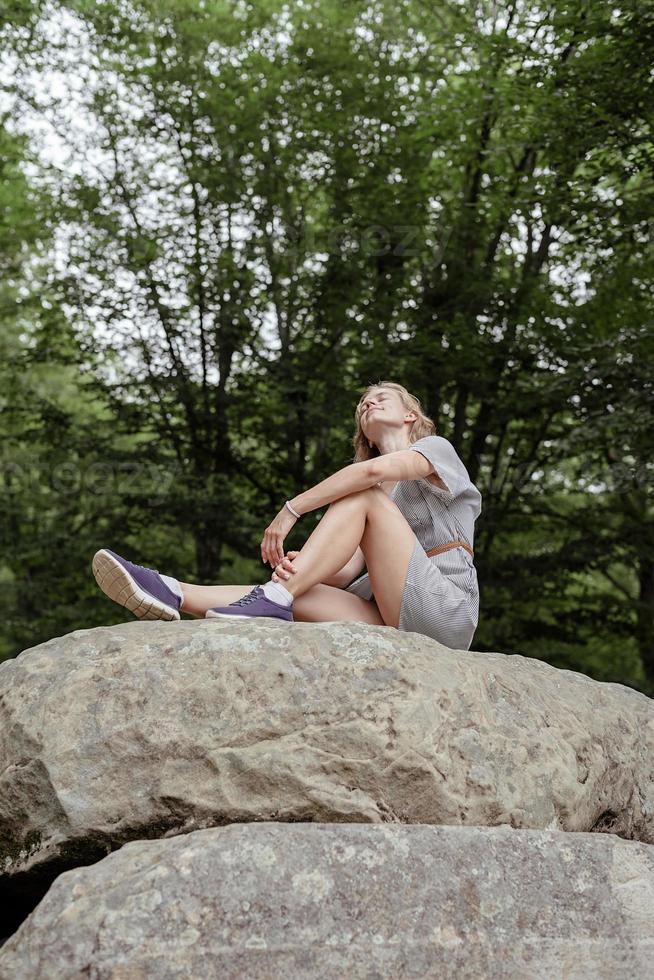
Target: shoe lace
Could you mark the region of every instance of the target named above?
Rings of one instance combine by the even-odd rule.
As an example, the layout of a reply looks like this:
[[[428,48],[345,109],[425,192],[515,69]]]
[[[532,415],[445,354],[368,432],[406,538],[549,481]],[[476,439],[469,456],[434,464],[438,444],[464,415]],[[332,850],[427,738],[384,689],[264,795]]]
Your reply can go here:
[[[238,600],[230,605],[237,605],[242,606],[253,601],[257,598],[257,587],[256,587],[244,596]]]

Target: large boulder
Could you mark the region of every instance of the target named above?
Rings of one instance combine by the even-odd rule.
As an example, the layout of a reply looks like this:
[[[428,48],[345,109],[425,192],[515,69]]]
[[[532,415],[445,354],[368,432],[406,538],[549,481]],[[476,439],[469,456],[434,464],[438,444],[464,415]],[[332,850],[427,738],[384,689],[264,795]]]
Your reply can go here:
[[[649,976],[654,946],[654,848],[610,835],[468,827],[267,823],[213,828],[166,840],[131,842],[92,866],[65,872],[54,882],[42,902],[0,951],[0,980],[73,980],[92,977],[96,980],[185,980],[190,977],[229,980],[288,977],[298,980],[357,978],[475,978],[635,980]]]
[[[187,833],[205,827],[257,820],[469,825],[607,832],[648,842],[654,841],[654,702],[636,691],[519,656],[451,650],[423,635],[363,624],[218,621],[138,622],[75,632],[39,645],[0,665],[0,863],[4,893],[21,915],[38,901],[55,876],[70,867],[91,863],[129,840]]]

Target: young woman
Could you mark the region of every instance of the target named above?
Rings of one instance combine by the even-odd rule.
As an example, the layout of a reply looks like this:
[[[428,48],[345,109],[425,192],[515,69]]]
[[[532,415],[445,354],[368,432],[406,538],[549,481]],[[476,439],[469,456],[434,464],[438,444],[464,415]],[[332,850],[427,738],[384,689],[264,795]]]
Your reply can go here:
[[[261,558],[275,569],[265,585],[201,586],[182,582],[129,561],[106,548],[95,553],[92,570],[99,585],[108,596],[143,619],[180,619],[180,611],[206,618],[271,617],[287,621],[358,621],[426,634],[451,648],[469,650],[478,621],[479,591],[473,553],[474,524],[481,511],[481,495],[449,440],[435,434],[434,423],[423,413],[419,401],[400,384],[383,381],[368,388],[356,408],[355,461],[286,503],[265,531],[261,544]],[[283,542],[300,516],[330,504],[301,550],[284,555]]]

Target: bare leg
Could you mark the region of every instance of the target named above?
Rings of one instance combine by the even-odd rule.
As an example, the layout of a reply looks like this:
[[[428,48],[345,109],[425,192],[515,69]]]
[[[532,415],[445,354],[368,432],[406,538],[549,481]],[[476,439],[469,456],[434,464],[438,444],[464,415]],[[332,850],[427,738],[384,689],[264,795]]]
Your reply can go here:
[[[360,542],[365,528],[366,510],[362,505],[367,490],[341,498],[332,504],[312,533],[293,563],[297,570],[291,580],[283,583],[296,600],[304,593],[341,568],[351,558]],[[186,583],[180,583],[183,593],[181,611],[203,617],[207,609],[217,606],[224,606],[239,599],[254,587],[233,585],[213,586],[202,586]]]
[[[377,625],[385,625],[374,600],[368,601],[352,593],[320,583],[308,590],[295,600],[293,606],[293,614],[296,621],[309,622],[340,621],[365,622]],[[186,583],[180,583],[184,595],[181,611],[197,617],[203,618],[208,609],[217,606],[225,606],[248,593],[255,586],[237,585],[202,586]]]
[[[295,621],[310,622],[332,622],[336,621],[363,622],[375,625],[386,625],[374,599],[368,600],[342,589],[321,583],[314,586],[295,599],[293,605],[293,613]]]
[[[309,590],[341,568],[349,559],[359,545],[365,557],[376,604],[385,624],[398,628],[399,618],[408,568],[417,537],[398,507],[382,489],[374,487],[366,490],[350,494],[332,503],[293,562],[296,572],[284,583],[284,587],[298,600]]]
[[[282,584],[294,597],[294,618],[311,622],[340,620],[376,622],[397,627],[408,566],[415,542],[415,535],[399,508],[381,488],[371,488],[341,498],[332,503],[292,563],[298,571]],[[202,617],[211,606],[226,605],[242,597],[254,587],[249,585],[205,586],[181,583],[184,595],[181,611]],[[364,554],[375,599],[369,602],[351,593],[325,585],[322,581],[337,571],[350,559],[359,544]]]
[[[367,507],[373,491],[365,490],[344,496],[331,504],[293,561],[294,574],[282,584],[296,599],[313,586],[323,582],[346,564],[359,546],[365,529]]]

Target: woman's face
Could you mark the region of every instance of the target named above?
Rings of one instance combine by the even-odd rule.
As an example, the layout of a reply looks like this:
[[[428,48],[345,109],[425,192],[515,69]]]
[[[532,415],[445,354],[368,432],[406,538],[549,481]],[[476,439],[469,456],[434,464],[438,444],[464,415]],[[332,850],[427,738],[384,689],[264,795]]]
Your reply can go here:
[[[362,400],[359,406],[359,419],[362,430],[367,439],[375,443],[384,427],[400,427],[404,425],[406,411],[398,393],[391,389],[379,388],[371,391]]]

